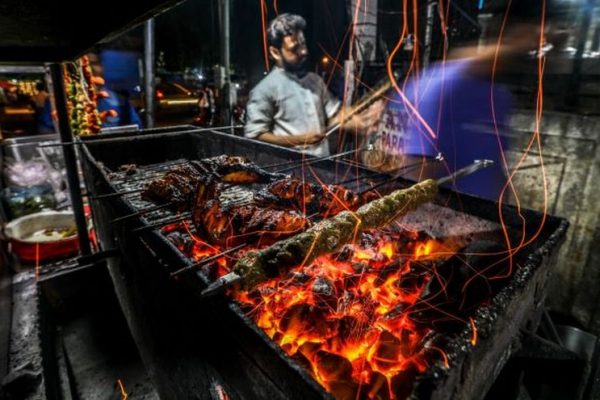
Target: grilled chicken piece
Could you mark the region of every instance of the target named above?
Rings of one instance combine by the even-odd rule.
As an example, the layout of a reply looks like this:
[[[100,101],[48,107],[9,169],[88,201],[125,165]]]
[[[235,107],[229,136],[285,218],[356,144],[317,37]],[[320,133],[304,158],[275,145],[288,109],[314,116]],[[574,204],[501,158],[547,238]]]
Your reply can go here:
[[[254,204],[237,205],[228,208],[223,206],[217,199],[208,201],[203,207],[197,207],[192,214],[192,219],[197,231],[212,243],[226,247],[230,247],[242,243],[270,244],[280,239],[288,237],[304,230],[309,224],[307,219],[295,211],[264,208]]]
[[[215,176],[220,182],[243,184],[262,182],[270,182],[276,179],[283,178],[285,175],[270,173],[262,169],[244,157],[238,156],[223,155],[204,159],[195,162],[198,169]]]
[[[174,208],[180,210],[192,207],[194,198],[199,185],[209,186],[213,182],[218,182],[238,184],[248,184],[260,182],[270,182],[276,179],[281,179],[285,175],[269,173],[242,157],[224,155],[196,161],[192,161],[188,164],[179,167],[168,172],[162,177],[151,182],[141,194],[143,199],[160,204],[172,203]]]
[[[164,176],[149,183],[145,189],[141,194],[142,199],[154,202],[158,204],[164,204],[172,202],[174,208],[179,209],[189,204],[189,200],[193,197],[196,191],[197,183],[204,178],[204,175],[197,170],[193,165],[183,165],[171,171],[167,172]]]
[[[374,194],[368,193],[364,196],[360,196],[352,191],[341,186],[337,185],[331,185],[323,186],[307,182],[303,182],[299,179],[295,178],[288,178],[273,182],[256,196],[260,204],[275,204],[282,207],[303,211],[309,215],[317,213],[325,218],[335,215],[344,210],[356,210],[359,206],[377,198]]]

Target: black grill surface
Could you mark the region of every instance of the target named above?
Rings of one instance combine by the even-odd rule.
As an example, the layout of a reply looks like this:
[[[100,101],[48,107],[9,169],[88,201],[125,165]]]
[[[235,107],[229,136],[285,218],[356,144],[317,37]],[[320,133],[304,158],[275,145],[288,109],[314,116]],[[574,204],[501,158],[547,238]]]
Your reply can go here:
[[[235,303],[222,298],[206,301],[195,296],[211,281],[202,272],[195,271],[175,279],[169,279],[169,273],[194,263],[157,228],[133,232],[138,228],[178,219],[190,219],[187,215],[163,209],[112,224],[113,219],[153,206],[140,198],[140,189],[150,180],[186,161],[224,154],[245,156],[262,166],[301,160],[305,157],[298,152],[217,132],[186,130],[114,137],[88,141],[82,148],[82,162],[87,189],[93,197],[102,197],[92,201],[95,225],[103,248],[119,248],[121,256],[108,261],[115,288],[142,357],[163,398],[215,398],[220,386],[233,398],[305,399],[330,397],[304,370],[286,355],[249,319]],[[480,309],[473,318],[479,337],[477,346],[471,346],[472,329],[468,326],[446,346],[450,367],[435,365],[416,381],[410,399],[482,399],[505,363],[519,347],[519,330],[536,328],[544,301],[546,282],[567,228],[566,220],[548,216],[540,235],[518,255],[516,273],[488,307]],[[402,225],[424,231],[435,237],[465,237],[500,232],[498,205],[494,202],[442,190],[436,202],[423,207],[399,221]],[[295,174],[332,183],[357,177],[377,178],[379,174],[356,166],[351,160],[326,160],[295,169]],[[501,213],[508,228],[520,226],[520,216],[513,207],[504,206]],[[544,218],[540,213],[522,209],[531,236]],[[132,174],[118,171],[124,164],[136,164],[136,172]],[[411,184],[401,180],[383,188],[382,192]]]

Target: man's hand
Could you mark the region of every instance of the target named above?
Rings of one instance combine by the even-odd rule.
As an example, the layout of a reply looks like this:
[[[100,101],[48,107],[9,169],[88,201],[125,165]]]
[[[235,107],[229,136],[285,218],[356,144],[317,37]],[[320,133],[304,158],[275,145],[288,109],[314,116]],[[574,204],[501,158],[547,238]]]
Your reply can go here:
[[[257,139],[270,143],[282,146],[289,147],[298,147],[304,149],[309,147],[322,141],[325,137],[324,133],[310,132],[301,135],[281,136],[277,136],[270,132],[265,132],[258,136]]]
[[[322,141],[325,137],[324,133],[310,132],[305,134],[292,136],[289,136],[290,144],[294,146],[300,146],[307,147],[318,143]]]
[[[370,106],[365,110],[354,117],[357,130],[358,129],[363,130],[367,130],[375,126],[380,120],[382,115],[385,108],[385,104],[383,100],[378,100]]]

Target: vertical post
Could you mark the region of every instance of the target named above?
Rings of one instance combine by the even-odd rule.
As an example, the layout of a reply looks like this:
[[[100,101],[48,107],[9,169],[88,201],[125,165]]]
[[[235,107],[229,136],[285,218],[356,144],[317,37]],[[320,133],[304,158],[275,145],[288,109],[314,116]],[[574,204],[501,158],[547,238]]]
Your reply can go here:
[[[230,76],[231,72],[230,49],[230,0],[219,0],[219,8],[221,35],[220,51],[221,61],[223,65],[222,73],[223,71],[221,94],[221,108],[222,125],[231,125],[231,85]]]
[[[565,97],[566,105],[572,107],[576,107],[578,104],[578,98],[582,77],[583,55],[587,41],[589,31],[591,22],[591,16],[595,1],[596,0],[587,0],[581,7],[581,21],[578,39],[579,40],[573,62],[573,67],[567,94]]]
[[[376,59],[377,35],[378,0],[369,0],[368,2],[354,1],[349,2],[348,12],[352,21],[353,42],[350,45],[350,52],[348,61],[345,65],[345,78],[348,80],[345,88],[346,98],[351,102],[354,96],[356,88],[356,78],[360,79],[365,66]],[[361,70],[355,71],[357,65]],[[357,49],[354,57],[353,49]],[[348,70],[353,67],[352,73]]]
[[[80,188],[80,183],[75,148],[72,144],[62,146],[71,203],[73,210],[78,234],[80,251],[82,256],[87,256],[91,255],[91,248],[90,244]],[[63,75],[63,66],[59,63],[52,63],[50,66],[50,72],[55,103],[58,120],[58,127],[61,143],[68,143],[73,141],[69,120]]]
[[[358,50],[355,61],[362,63],[376,60],[377,34],[378,0],[370,0],[368,1],[362,1],[350,2],[350,16],[352,19],[352,27],[354,35],[354,41],[353,46]]]
[[[146,128],[153,128],[155,123],[155,101],[154,97],[155,89],[155,73],[154,69],[155,63],[155,51],[154,28],[154,19],[151,18],[146,21],[144,28],[144,82],[145,102],[145,120]]]
[[[429,64],[431,60],[431,53],[433,41],[434,11],[437,7],[437,3],[435,1],[431,1],[427,7],[426,28],[425,33],[424,44],[423,67],[426,68]]]

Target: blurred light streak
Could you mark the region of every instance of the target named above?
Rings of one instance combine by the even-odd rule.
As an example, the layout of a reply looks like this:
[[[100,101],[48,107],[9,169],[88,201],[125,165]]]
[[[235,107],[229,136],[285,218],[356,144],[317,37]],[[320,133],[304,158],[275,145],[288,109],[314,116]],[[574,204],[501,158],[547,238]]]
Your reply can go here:
[[[265,0],[261,0],[260,4],[261,12],[261,23],[263,43],[264,60],[265,64],[265,69],[267,72],[270,70],[270,66],[268,46],[266,27],[267,21],[266,22],[267,16],[267,6]]]

